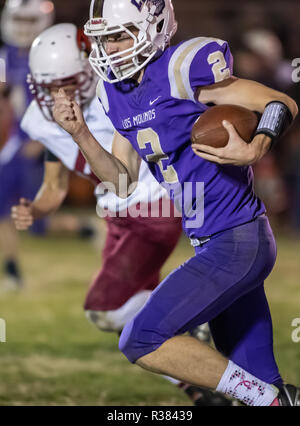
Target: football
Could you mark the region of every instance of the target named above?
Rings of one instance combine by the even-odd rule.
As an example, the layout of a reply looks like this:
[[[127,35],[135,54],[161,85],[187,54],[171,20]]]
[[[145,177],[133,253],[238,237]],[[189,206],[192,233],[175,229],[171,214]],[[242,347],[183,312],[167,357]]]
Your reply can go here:
[[[244,107],[233,105],[218,105],[210,108],[199,117],[195,123],[192,129],[191,139],[193,143],[208,145],[212,147],[219,148],[226,146],[228,142],[229,136],[227,130],[222,126],[222,121],[226,120],[232,124],[235,128],[240,137],[248,143],[250,143],[253,138],[256,129],[258,125],[258,117],[256,113]]]

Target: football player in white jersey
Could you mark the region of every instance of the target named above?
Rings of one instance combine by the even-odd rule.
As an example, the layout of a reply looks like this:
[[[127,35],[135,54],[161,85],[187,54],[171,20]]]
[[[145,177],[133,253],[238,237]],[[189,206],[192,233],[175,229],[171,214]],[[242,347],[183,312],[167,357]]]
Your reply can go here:
[[[21,126],[33,139],[41,142],[46,148],[45,174],[43,183],[34,201],[21,199],[20,204],[12,209],[12,215],[18,230],[24,230],[31,226],[36,219],[43,217],[58,209],[68,192],[68,177],[71,170],[89,178],[97,186],[100,182],[92,173],[82,154],[70,136],[55,123],[52,118],[53,94],[63,87],[69,95],[78,101],[82,108],[90,129],[107,152],[112,150],[113,126],[105,114],[95,94],[96,86],[96,79],[88,60],[88,39],[72,24],[58,24],[44,31],[33,43],[30,52],[29,63],[31,72],[29,82],[35,98],[24,115]],[[138,204],[147,204],[150,195],[138,190],[127,200],[119,199],[112,194],[103,191],[101,185],[97,187],[96,194],[100,194],[98,198],[98,206],[107,212],[108,235],[104,251],[103,268],[90,289],[85,305],[86,314],[100,329],[120,331],[127,320],[127,311],[131,314],[132,309],[138,309],[143,305],[151,291],[158,284],[160,268],[175,246],[180,236],[180,216],[175,214],[171,221],[167,218],[150,218],[140,217],[134,218],[119,212]],[[155,182],[146,165],[141,166],[140,183],[151,189],[151,202],[157,202],[163,199],[170,203],[163,188]],[[123,305],[133,297],[133,307]],[[140,252],[142,258],[136,259]],[[160,231],[156,232],[159,225]]]
[[[122,199],[107,191],[92,172],[84,157],[72,138],[55,123],[52,117],[53,96],[61,87],[81,105],[86,120],[90,130],[99,142],[108,152],[112,152],[112,144],[114,129],[95,94],[97,82],[88,61],[89,41],[73,24],[60,24],[52,27],[42,33],[32,44],[29,61],[31,73],[29,82],[35,98],[25,113],[21,125],[31,138],[42,143],[46,147],[44,181],[34,201],[31,202],[23,198],[18,206],[13,207],[12,216],[18,230],[26,230],[39,218],[46,216],[58,209],[67,194],[69,172],[73,171],[90,179],[95,185],[98,211],[106,216],[108,233],[102,256],[103,266],[90,288],[84,306],[87,317],[101,330],[120,332],[126,323],[143,305],[159,282],[160,269],[175,247],[181,233],[181,219],[168,198],[165,190],[154,180],[145,162],[142,162],[139,177],[139,182],[133,194],[127,199]],[[205,391],[178,382],[178,384],[197,405],[228,405],[232,403],[218,394]],[[156,212],[158,217],[147,217],[148,212]],[[163,218],[163,211],[171,214]]]

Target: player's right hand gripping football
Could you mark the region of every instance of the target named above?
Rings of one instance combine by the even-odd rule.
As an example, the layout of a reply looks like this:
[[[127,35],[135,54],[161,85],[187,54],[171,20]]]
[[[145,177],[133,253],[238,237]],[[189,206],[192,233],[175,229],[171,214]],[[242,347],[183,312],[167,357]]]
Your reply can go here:
[[[56,122],[66,131],[73,137],[80,133],[80,131],[86,127],[86,124],[82,113],[80,108],[77,103],[68,96],[66,94],[64,90],[60,89],[57,94],[53,95],[55,102],[53,110],[53,116]]]
[[[32,203],[28,200],[21,198],[20,200],[20,204],[17,206],[13,206],[11,210],[11,216],[14,222],[16,229],[20,231],[28,230],[30,226],[32,226],[34,219],[32,213]]]

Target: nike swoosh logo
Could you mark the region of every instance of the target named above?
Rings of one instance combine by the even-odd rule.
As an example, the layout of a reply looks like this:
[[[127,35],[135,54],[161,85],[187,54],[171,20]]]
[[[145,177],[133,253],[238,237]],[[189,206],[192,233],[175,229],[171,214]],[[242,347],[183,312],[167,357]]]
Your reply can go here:
[[[154,100],[149,102],[150,106],[152,106],[155,102],[159,101],[157,100],[159,99],[163,96],[160,96],[158,97]]]

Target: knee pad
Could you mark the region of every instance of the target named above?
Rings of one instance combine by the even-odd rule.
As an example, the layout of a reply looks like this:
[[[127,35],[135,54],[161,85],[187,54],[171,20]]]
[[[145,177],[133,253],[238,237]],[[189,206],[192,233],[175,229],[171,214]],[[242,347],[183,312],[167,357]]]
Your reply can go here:
[[[101,311],[85,310],[86,316],[91,322],[95,324],[97,328],[103,331],[114,332],[121,332],[127,322],[131,320],[144,305],[148,299],[151,293],[150,291],[143,291],[138,293],[131,298],[123,305],[119,309],[115,310],[105,311]]]
[[[109,314],[114,311],[97,311],[87,310],[86,309],[85,314],[88,320],[92,323],[99,329],[102,331],[106,331],[110,332],[114,331],[119,332],[117,331],[121,331],[116,328],[116,325],[113,320],[109,318]]]

